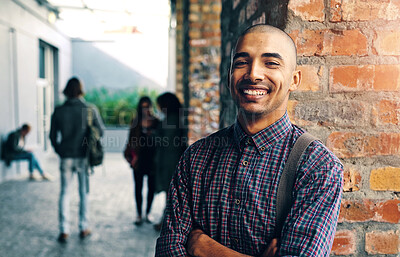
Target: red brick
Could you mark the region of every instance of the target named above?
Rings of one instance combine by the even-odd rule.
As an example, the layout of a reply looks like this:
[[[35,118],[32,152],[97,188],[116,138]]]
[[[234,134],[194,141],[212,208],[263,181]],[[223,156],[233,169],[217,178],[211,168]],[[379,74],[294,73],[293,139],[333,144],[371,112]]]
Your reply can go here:
[[[337,30],[331,30],[332,34],[332,50],[331,55],[344,55],[348,56],[357,55],[367,55],[367,38],[358,30],[343,30],[345,31]]]
[[[350,192],[359,191],[361,186],[361,176],[359,172],[358,171],[351,168],[346,167],[343,176],[344,174],[344,178],[343,191],[346,192]]]
[[[379,103],[375,104],[376,115],[381,125],[382,124],[387,124],[400,125],[399,116],[400,118],[400,104],[398,101],[386,100],[381,100]]]
[[[194,3],[192,4],[190,4],[190,13],[199,13],[201,9],[200,5],[197,3],[196,4]]]
[[[400,212],[399,208],[400,200],[396,199],[392,199],[394,200],[389,200],[376,203],[376,216],[375,221],[392,223],[396,224],[400,222]]]
[[[358,200],[354,201],[348,200],[342,200],[341,205],[339,217],[339,222],[364,222],[373,220],[375,216],[375,205],[372,201],[367,199],[362,199],[364,200]]]
[[[331,253],[335,255],[347,255],[354,254],[356,250],[356,244],[355,233],[354,231],[346,230],[340,230],[336,232],[334,240],[332,247]]]
[[[365,240],[365,249],[368,254],[398,254],[399,252],[399,242],[400,244],[399,236],[399,232],[397,231],[374,231],[366,233]]]
[[[330,91],[333,92],[365,91],[398,91],[400,88],[400,65],[366,65],[362,66],[338,66],[331,68],[330,75]]]
[[[327,146],[340,158],[365,157],[375,156],[396,155],[400,155],[400,133],[380,133],[373,135],[369,135],[361,133],[347,132],[334,132],[327,138]]]
[[[220,14],[222,10],[222,4],[221,6],[220,2],[214,2],[214,4],[212,6],[212,10],[215,14],[216,13]]]
[[[305,30],[301,32],[299,31],[291,31],[290,35],[296,44],[297,48],[297,54],[300,56],[304,56],[323,55],[324,45],[324,36],[325,32],[321,30],[317,31],[307,30]]]
[[[298,89],[296,90],[301,91],[311,91],[315,92],[320,90],[320,86],[319,69],[323,69],[322,68],[314,66],[308,65],[301,65],[303,66],[298,66],[298,68],[301,72],[301,83]]]
[[[342,0],[341,7],[341,20],[346,21],[357,21],[380,20],[395,20],[400,18],[400,1],[382,0]],[[338,18],[334,15],[335,19]]]
[[[330,21],[333,22],[337,22],[341,21],[341,12],[342,14],[341,4],[342,0],[331,0],[330,13]]]
[[[374,46],[376,51],[378,55],[394,55],[396,56],[400,55],[400,31],[398,30],[392,30],[388,31],[376,31],[376,36],[374,40]]]
[[[189,21],[192,22],[197,22],[201,20],[199,14],[196,14],[193,13],[189,14]]]
[[[218,39],[221,35],[221,32],[219,31],[203,31],[203,33],[202,33],[204,37],[209,38],[214,37],[218,37]]]
[[[295,42],[298,50],[298,55],[303,56],[324,56],[329,55],[336,56],[343,55],[350,56],[354,55],[363,56],[367,54],[367,40],[360,30],[357,29],[353,30],[313,30],[293,31],[289,34]]]
[[[373,86],[374,91],[395,91],[399,90],[400,86],[400,65],[378,65],[376,66],[375,67],[375,80]]]
[[[339,222],[363,222],[370,221],[383,222],[397,224],[400,220],[400,212],[399,208],[400,200],[372,200],[368,199],[354,200],[348,200],[344,199],[341,203],[341,207],[339,217]]]
[[[303,20],[314,21],[324,21],[324,1],[322,0],[305,0],[301,1],[295,0],[291,0],[293,1],[289,1],[288,8],[293,11],[296,16],[300,16]]]

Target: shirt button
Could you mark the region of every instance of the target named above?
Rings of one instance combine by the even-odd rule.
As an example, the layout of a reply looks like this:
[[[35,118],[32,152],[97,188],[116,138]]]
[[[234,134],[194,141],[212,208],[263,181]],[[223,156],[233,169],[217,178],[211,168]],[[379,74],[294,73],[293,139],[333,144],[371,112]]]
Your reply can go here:
[[[265,147],[261,147],[260,150],[263,151],[265,150]]]
[[[241,203],[240,199],[236,199],[235,202],[236,205],[240,205],[240,201]]]
[[[248,139],[247,140],[247,144],[251,144],[252,142],[250,138]]]
[[[235,244],[238,245],[239,244],[239,240],[238,239],[234,239]]]
[[[243,161],[242,163],[245,167],[246,165],[247,167],[248,163],[247,161]]]

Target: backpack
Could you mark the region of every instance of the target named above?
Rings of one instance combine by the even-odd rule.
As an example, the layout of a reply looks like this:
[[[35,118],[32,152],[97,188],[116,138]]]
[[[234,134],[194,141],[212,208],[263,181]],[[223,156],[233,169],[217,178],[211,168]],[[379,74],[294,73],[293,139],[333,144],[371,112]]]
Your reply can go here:
[[[88,161],[89,166],[92,167],[97,166],[102,164],[104,156],[104,152],[103,147],[101,141],[101,135],[99,129],[93,125],[93,110],[90,108],[88,108],[88,125],[87,134],[85,140]]]

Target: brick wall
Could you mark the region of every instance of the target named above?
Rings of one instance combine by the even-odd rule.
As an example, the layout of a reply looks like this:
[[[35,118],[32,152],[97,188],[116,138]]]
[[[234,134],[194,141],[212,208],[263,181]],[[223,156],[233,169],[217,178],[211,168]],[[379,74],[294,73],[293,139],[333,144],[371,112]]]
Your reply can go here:
[[[298,64],[303,73],[303,81],[299,89],[290,96],[289,112],[292,121],[320,138],[341,160],[345,166],[344,192],[337,232],[332,250],[332,255],[357,256],[400,256],[400,212],[399,208],[400,200],[400,129],[400,0],[293,0],[289,1],[225,0],[222,4],[221,27],[222,39],[221,58],[221,121],[222,127],[232,123],[235,117],[235,111],[226,86],[229,55],[235,39],[244,28],[255,23],[265,23],[283,28],[292,36],[298,48]]]
[[[220,98],[219,91],[220,72],[219,74],[221,41],[220,25],[221,1],[207,0],[183,0],[177,2],[177,82],[178,88],[182,88],[182,98],[185,99],[186,107],[189,107],[189,139],[191,143],[215,131],[219,128],[219,116],[220,112],[219,105]]]

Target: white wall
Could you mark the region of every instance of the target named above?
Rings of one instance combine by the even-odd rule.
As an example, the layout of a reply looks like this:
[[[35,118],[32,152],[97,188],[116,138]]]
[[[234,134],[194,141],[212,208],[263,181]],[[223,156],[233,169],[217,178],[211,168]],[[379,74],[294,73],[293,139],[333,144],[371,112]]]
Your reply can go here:
[[[31,124],[33,128],[32,132],[28,135],[27,144],[33,146],[37,145],[38,140],[37,125],[37,110],[38,106],[36,82],[39,76],[39,40],[42,40],[58,49],[59,63],[59,79],[58,83],[61,91],[71,76],[72,66],[71,42],[70,39],[58,31],[56,27],[48,23],[46,18],[48,12],[46,8],[38,5],[36,1],[32,0],[0,0],[0,117],[2,121],[0,124],[0,136],[4,138],[8,133],[26,122]],[[26,175],[27,171],[26,166],[22,165],[19,169],[17,164],[8,169],[1,161],[0,168],[0,182],[21,175]],[[38,156],[43,156],[43,150],[40,145],[35,147]]]

